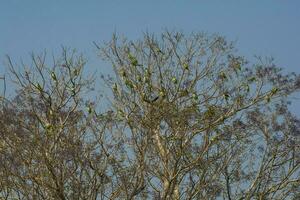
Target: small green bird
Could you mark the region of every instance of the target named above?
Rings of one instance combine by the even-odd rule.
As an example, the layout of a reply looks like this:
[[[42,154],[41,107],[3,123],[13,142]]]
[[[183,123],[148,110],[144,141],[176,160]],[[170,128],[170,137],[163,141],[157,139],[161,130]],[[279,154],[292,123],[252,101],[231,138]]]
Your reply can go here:
[[[223,94],[223,98],[224,97],[226,101],[228,100],[230,96],[228,92],[226,92]]]
[[[112,88],[114,92],[117,92],[118,91],[118,87],[116,83],[114,83]]]
[[[137,81],[140,82],[142,82],[142,78],[139,74],[137,77]]]
[[[145,69],[145,77],[146,77],[150,78],[151,77],[151,73],[149,69]]]
[[[133,66],[137,66],[138,65],[138,61],[133,55],[129,54],[128,53],[128,57],[130,61]]]
[[[79,74],[79,70],[76,69],[75,68],[73,72],[74,76],[78,76]]]
[[[153,97],[149,98],[144,94],[142,94],[142,97],[143,101],[144,101],[150,104],[154,103],[161,98],[162,98],[160,95],[156,96],[152,98]]]
[[[125,84],[128,88],[133,89],[134,89],[134,85],[131,81],[127,79],[126,81],[125,79]]]
[[[178,82],[177,78],[174,77],[171,79],[174,84],[177,84]]]
[[[43,92],[43,88],[42,87],[38,82],[36,86],[39,91],[39,92]]]
[[[120,72],[120,74],[124,79],[127,75],[125,69],[121,69]]]
[[[237,71],[241,71],[241,64],[240,63],[236,63],[235,66],[235,70]]]
[[[193,100],[197,101],[198,99],[198,95],[195,93],[193,93],[192,96]]]
[[[159,93],[159,97],[160,96],[164,98],[166,95],[166,94],[162,89]]]
[[[273,88],[272,88],[270,93],[272,96],[276,94],[277,93],[279,89],[275,87]]]
[[[249,82],[253,82],[257,79],[254,77],[252,77],[248,79]]]
[[[226,73],[222,71],[219,76],[222,80],[226,80],[227,78],[226,74],[224,74]]]
[[[186,63],[184,63],[183,66],[184,70],[189,70],[189,65]]]
[[[51,72],[51,78],[55,81],[57,81],[57,78],[55,73],[53,72]]]
[[[90,115],[92,113],[92,109],[90,105],[87,107],[87,110]]]
[[[250,87],[247,83],[245,86],[246,92],[250,92]]]
[[[268,104],[271,100],[271,99],[270,95],[266,95],[268,96],[265,96],[265,99]]]
[[[160,97],[161,96],[157,96],[152,99],[149,101],[152,103],[156,102]]]
[[[49,130],[53,127],[52,126],[50,123],[46,123],[45,126],[46,129]]]

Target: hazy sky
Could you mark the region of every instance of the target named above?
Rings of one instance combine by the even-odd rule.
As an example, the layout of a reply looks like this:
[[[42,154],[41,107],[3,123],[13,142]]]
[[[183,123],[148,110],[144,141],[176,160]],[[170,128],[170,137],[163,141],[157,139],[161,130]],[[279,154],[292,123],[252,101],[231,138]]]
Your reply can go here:
[[[218,0],[147,0],[68,0],[0,0],[0,73],[4,73],[4,55],[8,54],[18,61],[22,57],[25,61],[31,51],[38,52],[45,50],[52,52],[59,52],[61,44],[77,49],[85,54],[90,61],[89,67],[103,70],[105,66],[99,66],[92,41],[102,42],[108,40],[113,32],[121,33],[132,39],[140,37],[142,32],[146,31],[159,33],[165,28],[172,30],[181,30],[187,33],[194,31],[204,31],[210,33],[218,33],[225,36],[230,40],[236,40],[240,54],[252,59],[254,55],[273,56],[277,64],[288,71],[294,71],[300,73],[299,59],[300,55],[300,0]]]

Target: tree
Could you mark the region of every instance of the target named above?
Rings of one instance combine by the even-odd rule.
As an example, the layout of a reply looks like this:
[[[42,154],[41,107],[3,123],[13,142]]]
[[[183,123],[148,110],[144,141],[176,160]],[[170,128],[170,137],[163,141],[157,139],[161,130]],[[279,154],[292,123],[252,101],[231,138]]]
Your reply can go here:
[[[68,51],[64,49],[61,58],[54,61],[52,67],[47,66],[44,56],[32,56],[34,67],[19,73],[10,59],[8,63],[19,87],[16,98],[4,101],[0,121],[2,127],[1,134],[0,159],[1,195],[7,199],[15,198],[20,199],[298,199],[300,194],[299,165],[300,122],[288,109],[290,96],[300,89],[300,76],[293,73],[286,75],[274,64],[272,59],[257,58],[257,63],[252,64],[243,57],[238,55],[232,43],[228,43],[223,37],[217,35],[193,34],[186,36],[182,33],[165,31],[160,37],[146,33],[141,41],[120,40],[114,35],[111,41],[101,47],[95,44],[103,59],[112,64],[114,76],[103,77],[105,84],[111,89],[111,93],[107,94],[109,104],[105,110],[100,111],[100,106],[106,103],[86,94],[93,85],[93,79],[84,77],[83,70],[85,63],[83,58],[74,54],[68,55]]]

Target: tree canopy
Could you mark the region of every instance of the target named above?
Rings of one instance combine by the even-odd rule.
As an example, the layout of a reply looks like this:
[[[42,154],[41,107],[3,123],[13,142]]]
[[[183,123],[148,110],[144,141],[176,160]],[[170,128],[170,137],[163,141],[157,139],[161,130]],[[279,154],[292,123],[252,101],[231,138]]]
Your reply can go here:
[[[255,62],[251,62],[237,53],[233,43],[229,42],[222,36],[197,33],[186,35],[180,32],[165,31],[160,35],[145,33],[142,39],[133,41],[113,35],[112,39],[107,43],[95,46],[101,58],[111,64],[114,73],[103,77],[101,82],[85,72],[86,59],[74,51],[63,49],[62,55],[49,61],[46,54],[32,55],[32,65],[21,64],[17,67],[9,56],[7,62],[12,80],[16,85],[16,95],[12,98],[1,97],[0,127],[0,197],[6,199],[205,199],[300,199],[300,193],[300,120],[289,111],[290,97],[300,90],[300,76],[294,73],[284,74],[271,58],[263,58],[257,57]],[[110,92],[94,95],[94,86],[110,88]]]

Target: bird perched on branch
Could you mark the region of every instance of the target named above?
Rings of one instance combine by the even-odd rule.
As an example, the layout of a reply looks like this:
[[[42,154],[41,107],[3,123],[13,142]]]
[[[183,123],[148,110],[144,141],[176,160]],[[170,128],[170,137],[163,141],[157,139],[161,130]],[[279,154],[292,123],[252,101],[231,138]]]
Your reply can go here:
[[[153,98],[149,99],[145,97],[143,99],[144,101],[150,104],[154,103],[158,100],[160,96],[156,96]]]

